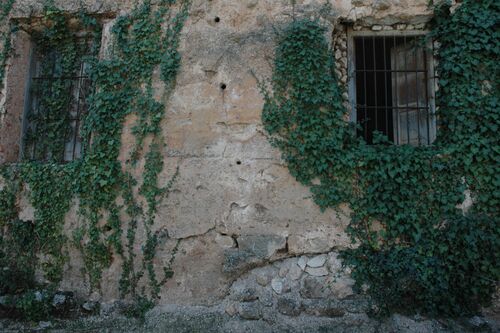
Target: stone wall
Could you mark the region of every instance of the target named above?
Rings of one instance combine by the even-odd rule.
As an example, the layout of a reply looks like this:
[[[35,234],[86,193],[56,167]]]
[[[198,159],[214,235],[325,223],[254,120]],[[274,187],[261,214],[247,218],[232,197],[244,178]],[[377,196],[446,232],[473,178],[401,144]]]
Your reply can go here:
[[[156,216],[155,231],[161,235],[158,254],[155,260],[158,267],[169,261],[173,247],[179,241],[179,249],[173,265],[174,277],[162,288],[160,303],[193,306],[198,305],[223,307],[226,316],[260,320],[278,316],[292,317],[345,318],[362,326],[371,323],[366,314],[369,304],[365,296],[352,292],[353,281],[343,269],[336,253],[352,245],[344,230],[348,223],[349,209],[321,211],[312,201],[308,189],[296,182],[281,160],[279,151],[271,146],[263,130],[260,117],[264,103],[255,78],[268,79],[271,74],[276,35],[275,31],[295,17],[318,16],[329,28],[330,38],[334,48],[338,76],[342,84],[347,85],[347,26],[360,30],[423,29],[432,16],[426,0],[330,0],[331,8],[323,10],[324,0],[298,0],[294,9],[286,0],[194,0],[181,39],[182,65],[175,90],[167,104],[163,131],[168,147],[162,152],[166,168],[161,175],[160,184],[167,183],[176,167],[180,168],[180,175],[169,197],[162,203]],[[75,290],[80,297],[89,297],[89,287],[81,270],[83,262],[78,250],[67,247],[71,257],[60,289]],[[92,295],[93,300],[111,304],[118,299],[118,283],[121,267],[118,257],[104,274],[101,291]],[[133,1],[85,0],[85,7],[91,12],[118,15],[131,10]],[[11,18],[23,18],[40,11],[39,1],[17,0]],[[134,120],[131,116],[125,123],[121,160],[125,160],[134,143],[130,130]],[[68,236],[80,224],[76,203],[65,219]],[[26,199],[21,199],[21,219],[33,220],[33,210]],[[78,11],[78,1],[55,1],[59,6],[71,12]],[[158,78],[155,86],[160,96],[163,88]],[[2,123],[1,137],[7,136],[6,124]],[[9,113],[9,100],[4,103],[3,113]],[[14,79],[15,73],[8,73],[6,83]],[[11,148],[10,143],[0,147],[0,151]],[[344,99],[348,107],[347,86]]]

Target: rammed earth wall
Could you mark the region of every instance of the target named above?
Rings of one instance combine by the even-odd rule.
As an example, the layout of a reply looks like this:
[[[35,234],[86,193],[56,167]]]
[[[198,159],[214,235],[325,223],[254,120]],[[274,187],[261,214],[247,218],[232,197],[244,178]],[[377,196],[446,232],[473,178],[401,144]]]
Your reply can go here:
[[[321,0],[297,0],[295,7],[285,0],[193,0],[180,39],[181,64],[173,93],[166,97],[159,70],[155,71],[152,84],[155,98],[164,98],[165,116],[160,128],[167,144],[161,150],[164,166],[157,184],[166,185],[178,166],[179,174],[168,197],[159,203],[152,231],[159,235],[157,249],[153,262],[158,272],[171,260],[174,247],[177,251],[171,267],[174,274],[160,289],[159,308],[149,317],[161,318],[161,313],[175,313],[160,324],[150,324],[160,330],[162,326],[193,325],[192,330],[209,328],[213,331],[273,330],[324,331],[374,332],[380,330],[431,332],[451,330],[432,321],[394,317],[382,326],[367,316],[371,306],[366,296],[352,291],[353,281],[337,256],[338,252],[353,245],[345,230],[349,222],[349,209],[321,211],[312,199],[308,188],[301,185],[292,177],[280,157],[280,151],[270,145],[262,126],[261,115],[264,102],[256,79],[270,79],[277,32],[294,17],[318,17],[327,27],[334,54],[339,82],[345,87],[344,102],[349,109],[347,90],[347,29],[372,31],[385,30],[426,30],[433,13],[426,0],[330,0],[327,8]],[[0,92],[0,162],[15,161],[20,142],[19,119],[11,110],[21,110],[20,102],[24,93],[23,76],[13,71],[26,56],[27,42],[21,33],[13,33],[13,56],[7,63],[4,87]],[[83,270],[84,264],[80,251],[69,241],[65,246],[69,256],[58,289],[75,292],[79,298],[101,303],[102,311],[111,311],[113,303],[120,300],[119,281],[122,270],[122,259],[114,252],[110,266],[103,271],[100,288],[93,291]],[[82,5],[88,13],[105,15],[111,27],[115,18],[130,12],[135,1],[85,0]],[[42,13],[40,1],[16,0],[9,16],[0,23],[4,32],[10,22],[23,20]],[[119,159],[124,165],[136,143],[131,131],[137,118],[132,115],[125,118]],[[65,218],[64,232],[70,240],[82,221],[76,198]],[[34,221],[34,209],[27,198],[30,189],[26,186],[18,200],[19,220]],[[80,7],[79,1],[55,1],[56,6],[69,14],[77,13]],[[199,328],[193,323],[176,323],[178,313],[208,321]],[[139,231],[133,249],[139,266],[145,239]],[[111,53],[112,37],[109,27],[103,31],[103,47]],[[144,161],[140,161],[133,175],[141,183],[144,172]],[[41,268],[36,275],[40,283],[46,281]]]

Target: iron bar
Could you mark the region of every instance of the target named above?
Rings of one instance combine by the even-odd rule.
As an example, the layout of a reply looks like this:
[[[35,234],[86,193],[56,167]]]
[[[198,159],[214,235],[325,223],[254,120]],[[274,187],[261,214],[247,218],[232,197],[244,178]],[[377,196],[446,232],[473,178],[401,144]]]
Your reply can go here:
[[[406,109],[406,116],[407,136],[407,144],[410,144],[410,132],[409,111],[409,97],[408,76],[408,72],[405,72],[405,86],[406,104],[407,108]],[[404,69],[406,70],[408,69],[407,62],[407,58],[405,54],[404,59]],[[406,36],[404,36],[404,50],[406,53],[407,43]]]
[[[400,127],[406,126],[406,144],[431,144],[432,140],[431,133],[431,106],[429,98],[433,90],[429,90],[428,55],[427,51],[418,47],[416,36],[382,36],[380,40],[376,35],[366,36],[354,37],[355,42],[362,44],[358,51],[356,66],[364,68],[355,68],[354,73],[355,77],[360,78],[356,84],[356,90],[359,94],[354,107],[358,115],[358,121],[363,123],[363,136],[367,142],[371,143],[373,131],[380,131],[388,137],[392,134],[392,140],[397,144],[401,144]],[[424,131],[422,122],[424,120],[427,132],[427,141],[423,140]],[[383,74],[383,88],[378,83],[379,74]],[[425,92],[425,105],[421,102],[420,95]],[[424,87],[419,87],[422,76],[424,80]],[[400,106],[399,96],[405,99]],[[404,75],[403,82],[397,82]],[[370,41],[372,49],[368,49]],[[388,120],[392,115],[392,123]],[[402,115],[407,116],[403,121]],[[398,64],[398,60],[404,62]],[[427,117],[422,117],[423,113]]]
[[[415,64],[415,77],[416,97],[416,101],[417,111],[416,109],[417,115],[417,140],[419,147],[421,143],[420,134],[420,111],[418,107],[419,107],[419,92],[418,88],[419,84],[419,76],[416,70],[418,68],[418,64],[417,51],[416,43],[414,43],[413,51]]]
[[[367,108],[365,108],[364,111],[364,116],[365,114],[364,121],[364,137],[366,141],[368,135],[367,120]],[[365,104],[368,104],[367,97],[367,76],[365,71],[364,74],[364,98]],[[365,37],[362,37],[363,45],[363,67],[366,71],[366,66]]]

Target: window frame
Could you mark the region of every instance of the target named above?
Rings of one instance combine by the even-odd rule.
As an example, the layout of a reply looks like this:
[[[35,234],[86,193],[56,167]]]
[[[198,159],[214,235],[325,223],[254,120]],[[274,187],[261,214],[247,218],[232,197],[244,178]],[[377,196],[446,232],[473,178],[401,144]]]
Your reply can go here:
[[[26,142],[26,137],[30,123],[28,119],[33,109],[34,95],[32,91],[34,80],[56,80],[58,77],[44,78],[37,77],[36,71],[37,67],[37,42],[30,33],[30,49],[28,69],[28,75],[25,83],[24,104],[22,115],[19,160],[31,160],[45,162],[46,159],[39,160],[31,157],[31,153],[28,152],[29,146]],[[80,144],[80,151],[79,156],[76,156],[76,140],[73,144],[73,149],[71,153],[72,159],[66,159],[66,146],[63,150],[63,157],[60,159],[58,158],[59,163],[69,163],[81,159],[84,153],[83,149],[85,137]],[[80,110],[80,101],[77,101],[78,106],[76,119],[69,119],[70,123],[74,121],[76,127],[71,134],[74,140],[80,135],[80,130],[78,127],[83,123],[84,115]],[[65,80],[78,80],[78,89],[83,82],[85,63],[83,59],[79,66],[79,77],[65,78]],[[77,38],[87,39],[86,32],[78,30],[74,32]],[[75,89],[71,83],[68,93],[73,94]],[[67,111],[71,117],[71,108],[69,107]],[[101,31],[101,41],[103,36]],[[65,141],[65,146],[69,141]],[[36,147],[36,141],[33,146]],[[101,47],[102,50],[102,42]]]
[[[429,31],[425,30],[383,30],[379,31],[367,30],[355,30],[351,27],[347,27],[347,74],[348,103],[350,107],[348,119],[350,123],[357,125],[357,98],[356,75],[356,52],[354,39],[357,37],[387,37],[391,36],[398,37],[416,37],[428,35]],[[434,54],[433,41],[430,40],[426,42],[427,55],[425,61],[427,68],[427,80],[426,84],[428,91],[427,101],[430,118],[429,129],[429,134],[432,139],[429,143],[421,143],[417,146],[432,146],[436,138],[438,128],[437,127],[436,106],[435,95],[438,88],[435,67],[436,60]],[[395,145],[410,145],[410,143],[400,144],[393,138],[388,138]]]
[[[34,52],[35,40],[34,34],[44,27],[43,17],[18,17],[9,19],[9,24],[19,27],[10,35],[12,48],[7,60],[5,71],[4,83],[0,89],[0,166],[25,162],[23,147],[24,131],[25,124],[28,120],[25,115],[26,105],[29,101],[28,96],[32,76],[31,69],[32,53]],[[116,12],[104,11],[91,14],[100,26],[101,34],[97,37],[100,41],[100,48],[95,51],[99,60],[108,59],[112,53],[113,42],[111,30],[116,21]],[[78,13],[70,12],[64,12],[70,18],[77,17]],[[87,29],[76,29],[76,34],[82,33]],[[92,139],[92,133],[88,142],[84,141],[90,145]],[[68,162],[57,161],[62,164]],[[83,157],[86,152],[81,152]],[[47,161],[41,160],[41,164]]]

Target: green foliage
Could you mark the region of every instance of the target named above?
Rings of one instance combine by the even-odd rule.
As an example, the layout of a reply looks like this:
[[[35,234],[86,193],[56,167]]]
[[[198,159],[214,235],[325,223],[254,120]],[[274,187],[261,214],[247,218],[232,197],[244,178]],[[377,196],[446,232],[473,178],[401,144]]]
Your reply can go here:
[[[17,179],[15,170],[8,168],[1,168],[0,175],[6,180],[4,185],[0,192],[0,294],[10,293],[11,294],[21,292],[34,286],[34,273],[37,260],[35,250],[35,236],[33,223],[18,220],[17,194],[20,190],[21,183]]]
[[[62,270],[66,257],[62,250],[66,240],[63,234],[64,218],[70,206],[70,200],[73,196],[73,190],[71,176],[74,172],[74,165],[68,165],[28,163],[22,166],[21,173],[21,178],[28,184],[30,199],[35,209],[35,222],[36,247],[38,255],[45,255],[46,259],[43,263],[44,270],[49,281],[58,282],[62,279]]]
[[[160,289],[152,267],[152,261],[156,247],[156,240],[151,231],[158,200],[162,190],[157,184],[159,174],[163,168],[163,157],[159,148],[163,145],[160,127],[164,114],[164,105],[154,99],[151,79],[154,69],[159,65],[164,72],[177,73],[180,63],[169,56],[178,57],[178,53],[171,51],[178,48],[178,36],[186,18],[189,2],[183,1],[179,10],[169,22],[164,17],[172,17],[169,6],[175,2],[169,2],[154,10],[151,2],[147,1],[135,9],[130,15],[120,17],[113,28],[116,43],[112,59],[97,61],[92,65],[92,79],[99,88],[91,98],[90,110],[85,120],[85,133],[92,133],[92,145],[88,148],[82,163],[80,175],[82,181],[79,190],[83,214],[90,222],[86,233],[90,236],[89,246],[83,248],[92,285],[97,286],[103,269],[109,265],[110,259],[109,242],[104,239],[98,225],[103,216],[101,211],[111,212],[108,227],[116,232],[111,239],[114,247],[124,257],[123,272],[120,287],[122,294],[135,293],[135,286],[144,274],[143,270],[135,272],[133,262],[134,255],[133,250],[138,222],[143,219],[147,243],[143,246],[144,256],[144,267],[149,277],[152,294],[155,298]],[[125,117],[132,113],[137,115],[137,122],[132,130],[136,138],[136,147],[131,155],[129,167],[134,168],[136,161],[142,156],[145,137],[150,137],[151,143],[147,148],[144,179],[138,192],[146,199],[147,208],[142,208],[136,201],[132,193],[137,183],[130,173],[123,170],[118,158],[120,151],[122,127]],[[121,196],[125,202],[125,211],[131,220],[128,224],[126,252],[117,233],[121,232],[117,221],[120,209],[116,207],[116,200]],[[165,83],[168,95],[174,87],[175,75],[161,75],[169,80]],[[161,26],[166,23],[168,28],[164,32]]]
[[[37,265],[41,265],[45,273],[46,279],[54,284],[62,279],[62,269],[67,257],[62,250],[66,240],[63,233],[64,218],[68,210],[73,193],[70,174],[74,171],[67,165],[27,163],[20,166],[12,166],[3,169],[2,176],[8,184],[0,192],[0,199],[3,208],[0,210],[1,222],[0,252],[1,276],[0,288],[1,292],[15,293],[34,286],[34,270]],[[35,209],[35,221],[23,221],[17,219],[18,211],[17,200],[22,187],[21,178],[29,189],[29,198]],[[42,255],[44,260],[40,262]]]
[[[30,93],[37,97],[37,112],[31,112],[28,116],[31,123],[24,138],[24,145],[26,150],[32,151],[30,158],[39,161],[63,162],[65,146],[68,137],[71,133],[70,115],[68,111],[74,102],[74,96],[68,93],[75,82],[67,77],[77,77],[87,73],[80,73],[81,66],[86,56],[90,56],[92,39],[99,44],[100,29],[93,21],[82,15],[78,29],[70,28],[68,24],[68,19],[59,9],[50,6],[45,8],[44,22],[49,26],[41,31],[35,31],[31,33],[32,37],[36,42],[35,53],[41,64],[39,71],[36,75],[43,77],[51,77],[51,80],[33,80]],[[90,35],[81,39],[77,34],[82,30]],[[95,57],[99,48],[93,48]]]
[[[376,145],[367,145],[345,121],[347,112],[343,107],[340,89],[333,71],[334,63],[325,38],[325,31],[317,21],[295,20],[289,24],[280,38],[276,51],[275,67],[271,83],[272,93],[263,87],[265,102],[262,119],[273,143],[280,148],[292,175],[310,188],[316,202],[323,210],[346,202],[352,210],[349,232],[360,247],[344,252],[345,263],[351,267],[358,287],[369,284],[368,292],[378,304],[381,315],[393,311],[416,311],[432,314],[456,315],[473,313],[488,302],[500,276],[497,266],[500,259],[498,201],[500,177],[495,168],[499,164],[498,137],[496,133],[499,121],[498,94],[498,57],[500,52],[498,30],[494,28],[500,12],[498,3],[493,1],[464,1],[452,16],[446,7],[437,8],[435,28],[431,36],[440,42],[438,70],[441,79],[437,103],[441,125],[435,145],[421,147],[397,146],[380,139]],[[463,202],[465,189],[472,193],[474,204],[466,218],[457,206]]]
[[[11,179],[11,181],[7,181],[3,188],[0,191],[0,228],[3,227],[11,221],[17,218],[18,213],[16,205],[17,197],[17,192],[18,194],[20,184],[14,180],[16,176],[13,171],[7,168],[0,168],[0,176],[5,179]]]
[[[43,320],[49,317],[50,313],[50,303],[51,299],[47,293],[31,290],[22,295],[15,303],[16,310],[19,311],[23,318],[30,321],[36,321]]]
[[[493,0],[465,1],[452,16],[445,4],[437,8],[435,18],[435,28],[431,37],[438,39],[440,43],[438,72],[441,78],[437,99],[438,107],[438,117],[442,118],[440,132],[440,139],[445,153],[450,155],[473,194],[475,211],[498,216],[500,209],[500,175],[497,170],[500,160],[500,143],[498,134],[500,118],[499,97],[500,85],[498,60],[500,55],[500,33],[498,26],[500,11],[500,4]]]
[[[347,252],[345,257],[349,263],[355,267],[353,276],[356,280],[370,283],[370,293],[378,303],[383,305],[383,310],[388,312],[411,311],[421,309],[433,314],[471,314],[475,312],[479,304],[488,305],[496,287],[494,278],[499,276],[500,272],[498,265],[498,250],[500,250],[500,230],[497,223],[487,216],[455,216],[454,219],[447,220],[441,228],[431,236],[422,237],[410,245],[396,244],[382,247],[379,251],[374,251],[370,244],[362,244],[360,248],[353,252]]]
[[[65,239],[62,233],[64,217],[69,207],[69,199],[72,195],[72,191],[66,168],[58,165],[24,164],[20,169],[14,166],[3,169],[2,176],[7,185],[0,192],[0,199],[2,206],[0,213],[2,217],[1,225],[0,250],[1,275],[0,290],[7,293],[17,293],[35,285],[34,278],[35,267],[40,263],[39,256],[45,256],[42,265],[48,280],[55,283],[59,282],[62,276],[62,267],[65,261],[65,255],[61,252]],[[24,180],[29,188],[30,200],[33,204],[35,209],[35,221],[22,221],[17,219],[18,210],[17,203],[18,195],[23,187],[20,179]]]
[[[145,297],[139,297],[133,301],[135,302],[125,308],[124,313],[127,317],[133,318],[137,318],[143,320],[144,320],[145,316],[146,313],[154,307],[154,302]]]
[[[9,14],[14,4],[15,0],[4,0],[0,6],[0,22],[4,20]]]
[[[86,223],[73,230],[73,244],[81,251],[91,288],[99,288],[103,269],[108,268],[116,255],[123,258],[123,270],[119,288],[123,298],[129,295],[136,299],[147,299],[144,288],[140,297],[136,288],[144,275],[148,275],[151,298],[157,298],[161,287],[172,275],[171,265],[175,257],[176,247],[162,278],[157,278],[153,262],[160,239],[152,230],[158,205],[167,195],[178,174],[178,169],[166,185],[158,185],[158,177],[163,168],[162,148],[164,144],[160,124],[164,116],[165,105],[155,99],[152,83],[153,70],[160,69],[166,87],[164,99],[172,92],[180,63],[178,38],[188,14],[189,1],[162,1],[155,5],[146,0],[130,14],[119,17],[113,28],[114,48],[106,59],[97,59],[101,29],[95,17],[80,13],[79,21],[82,29],[94,40],[90,47],[77,41],[75,29],[70,29],[69,16],[53,6],[46,6],[43,19],[45,29],[32,33],[42,54],[56,54],[42,62],[47,69],[55,64],[61,76],[72,75],[82,61],[90,64],[89,74],[92,82],[92,94],[88,101],[88,112],[84,115],[82,137],[92,139],[84,144],[84,154],[81,160],[61,165],[64,133],[68,125],[67,110],[69,101],[67,82],[57,79],[49,86],[40,86],[43,110],[52,121],[41,122],[37,128],[43,127],[48,136],[41,154],[34,157],[44,162],[26,162],[6,167],[1,179],[9,180],[9,185],[0,190],[0,225],[2,233],[0,240],[0,262],[2,269],[2,292],[20,292],[33,287],[34,268],[42,264],[47,279],[55,284],[60,281],[66,259],[65,248],[67,240],[63,233],[63,223],[74,197],[79,201],[79,213]],[[125,164],[119,161],[122,129],[126,116],[134,114],[137,122],[132,131],[136,139],[136,147]],[[24,183],[27,184],[30,200],[35,209],[35,221],[25,222],[17,221],[17,202]],[[135,265],[138,225],[144,223],[145,242],[142,246],[143,260],[141,267]],[[20,306],[30,319],[38,305],[27,293]],[[143,180],[140,185],[133,175],[137,173],[137,161],[143,158],[145,167]],[[18,258],[19,265],[12,261],[12,251],[24,247]],[[150,303],[140,301],[140,308],[150,307]],[[19,287],[12,281],[19,278]],[[40,314],[46,314],[40,307]]]
[[[30,222],[21,221],[16,219],[8,222],[9,223],[2,228],[10,230],[9,234],[2,232],[0,240],[0,274],[0,294],[16,294],[31,288],[35,287],[34,273],[37,262],[35,247],[36,240],[34,230],[34,225]]]

